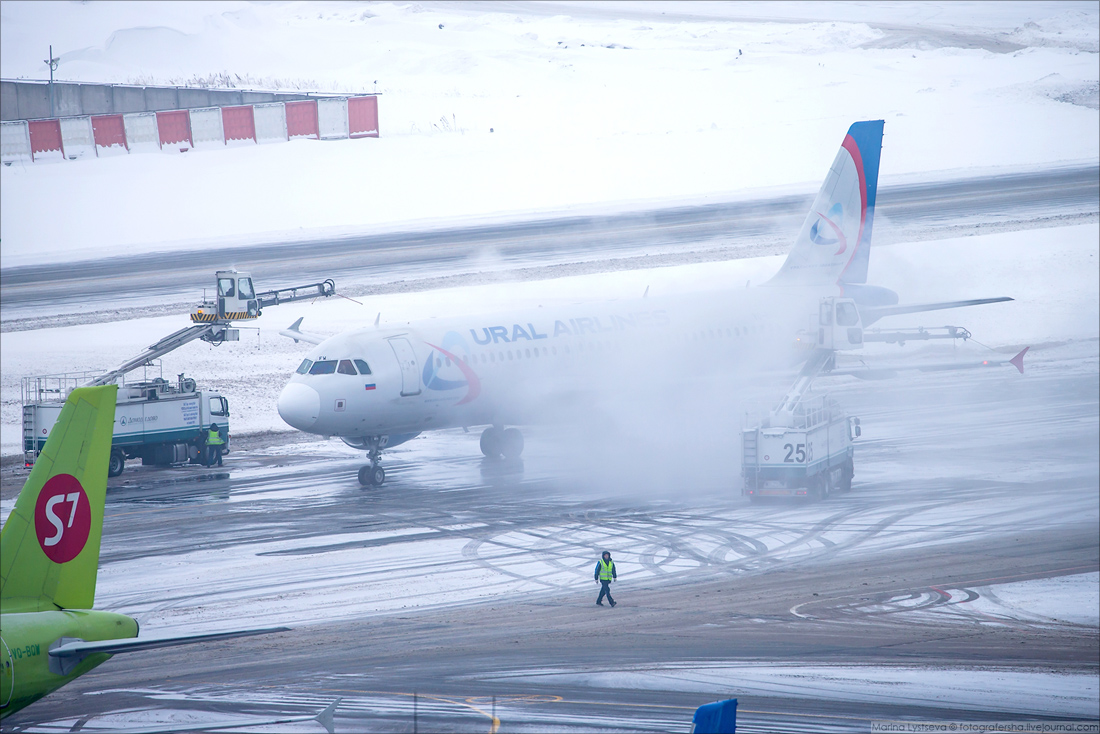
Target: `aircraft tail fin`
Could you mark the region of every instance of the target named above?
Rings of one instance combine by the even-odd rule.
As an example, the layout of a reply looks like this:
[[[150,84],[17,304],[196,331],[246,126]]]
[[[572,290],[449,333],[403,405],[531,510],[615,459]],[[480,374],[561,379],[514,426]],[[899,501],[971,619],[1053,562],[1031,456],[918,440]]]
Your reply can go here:
[[[884,121],[880,120],[855,122],[849,129],[785,263],[770,283],[776,285],[819,284],[835,283],[839,285],[866,283],[877,187]]]
[[[118,385],[78,388],[71,392],[0,534],[0,605],[4,612],[52,610],[57,608],[90,609],[94,602],[104,510],[109,456],[111,448]]]

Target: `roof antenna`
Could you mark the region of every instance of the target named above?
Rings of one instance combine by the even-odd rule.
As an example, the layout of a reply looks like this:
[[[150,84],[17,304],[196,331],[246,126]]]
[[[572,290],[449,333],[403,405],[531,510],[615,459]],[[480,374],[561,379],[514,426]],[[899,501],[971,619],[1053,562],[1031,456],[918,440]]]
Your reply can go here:
[[[642,297],[643,299],[647,297],[648,295],[649,290],[649,286],[648,284]]]
[[[375,327],[379,326],[380,320],[380,312],[379,312],[374,323]]]

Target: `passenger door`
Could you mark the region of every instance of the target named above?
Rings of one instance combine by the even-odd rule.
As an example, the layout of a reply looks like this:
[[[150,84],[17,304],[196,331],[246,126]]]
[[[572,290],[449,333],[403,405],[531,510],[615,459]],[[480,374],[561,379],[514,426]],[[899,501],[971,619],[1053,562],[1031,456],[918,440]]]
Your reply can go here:
[[[395,337],[388,340],[400,366],[402,378],[401,396],[412,396],[420,394],[420,378],[418,366],[414,351],[408,339],[401,337]]]

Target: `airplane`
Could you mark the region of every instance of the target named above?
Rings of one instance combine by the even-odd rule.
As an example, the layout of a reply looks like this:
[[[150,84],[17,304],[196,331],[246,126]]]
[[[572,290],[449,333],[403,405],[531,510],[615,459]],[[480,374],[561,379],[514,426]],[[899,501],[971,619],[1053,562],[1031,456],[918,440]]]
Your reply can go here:
[[[126,615],[92,609],[95,595],[110,454],[118,385],[78,388],[71,393],[0,534],[0,718],[6,718],[107,661],[118,653],[287,631],[285,627],[246,630],[165,638],[138,638],[139,622]]]
[[[362,486],[380,486],[385,478],[380,453],[428,430],[485,425],[479,445],[486,457],[518,457],[523,449],[523,434],[515,427],[539,419],[567,404],[584,406],[586,398],[634,381],[673,385],[706,370],[769,369],[782,362],[812,362],[827,371],[833,363],[821,356],[864,346],[864,327],[888,316],[1014,300],[1002,297],[901,306],[896,292],[867,282],[884,122],[875,120],[851,124],[789,254],[777,274],[761,286],[701,296],[648,297],[648,291],[639,299],[441,319],[391,326],[379,323],[326,338],[300,331],[301,318],[280,334],[314,345],[278,397],[278,413],[288,425],[305,432],[342,439],[347,445],[367,451],[370,462],[357,475]],[[1010,363],[986,360],[984,366]]]

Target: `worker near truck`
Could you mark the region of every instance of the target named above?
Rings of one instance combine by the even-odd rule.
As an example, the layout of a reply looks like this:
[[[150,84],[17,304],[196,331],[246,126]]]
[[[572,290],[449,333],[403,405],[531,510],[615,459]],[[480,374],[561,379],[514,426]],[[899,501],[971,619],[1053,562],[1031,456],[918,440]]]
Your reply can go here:
[[[610,592],[610,585],[612,581],[617,579],[617,575],[614,562],[609,551],[604,551],[601,559],[597,562],[594,573],[595,581],[601,585],[600,592],[596,602],[597,605],[603,606],[602,600],[606,596],[611,607],[617,606]]]
[[[216,460],[217,466],[223,466],[222,455],[223,447],[225,443],[221,437],[219,432],[219,428],[217,424],[211,424],[206,439],[207,461],[207,466],[213,466]]]

